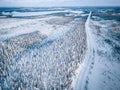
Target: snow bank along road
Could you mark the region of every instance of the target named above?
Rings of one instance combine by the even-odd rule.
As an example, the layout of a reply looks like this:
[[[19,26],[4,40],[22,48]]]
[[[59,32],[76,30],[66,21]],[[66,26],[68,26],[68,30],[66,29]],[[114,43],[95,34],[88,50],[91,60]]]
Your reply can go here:
[[[3,90],[65,90],[65,89],[69,90],[73,89],[73,82],[75,82],[76,74],[75,72],[78,67],[79,64],[83,62],[84,55],[86,50],[86,44],[85,23],[85,19],[76,18],[78,19],[76,19],[72,17],[50,16],[49,17],[45,16],[47,17],[36,19],[28,19],[30,20],[15,18],[7,19],[3,20],[3,22],[0,29],[0,63],[1,64],[0,69],[1,67],[0,76],[0,88]],[[6,22],[10,22],[11,25],[7,25]]]

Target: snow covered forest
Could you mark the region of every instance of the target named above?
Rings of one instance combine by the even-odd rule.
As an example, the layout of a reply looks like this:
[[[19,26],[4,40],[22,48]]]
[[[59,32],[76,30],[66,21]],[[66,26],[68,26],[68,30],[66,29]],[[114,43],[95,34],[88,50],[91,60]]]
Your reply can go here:
[[[120,8],[104,8],[106,7],[98,8],[99,7],[94,8],[90,8],[84,7],[86,8],[74,7],[66,7],[62,8],[0,8],[0,90],[120,90],[120,70],[119,72],[120,65],[120,12]]]
[[[34,90],[38,89],[43,90],[56,90],[71,89],[73,88],[72,83],[74,79],[72,78],[76,77],[75,71],[78,67],[79,64],[82,63],[84,56],[86,48],[86,36],[84,28],[85,20],[83,19],[76,19],[76,20],[70,17],[45,17],[42,19],[37,19],[24,23],[26,24],[20,23],[24,21],[21,21],[18,25],[14,24],[16,23],[14,20],[12,25],[1,28],[1,37],[2,39],[6,33],[8,37],[9,38],[4,37],[7,39],[3,40],[3,38],[0,43],[0,52],[1,64],[2,72],[1,70],[2,79],[2,83],[1,83],[4,88],[2,89],[21,90]],[[32,30],[26,33],[25,29],[28,27],[29,29],[29,23],[32,25],[30,28],[35,27],[37,26],[37,30],[40,24],[41,24],[41,28],[39,28],[40,30],[36,31],[32,31]],[[53,30],[50,33],[46,32],[47,33],[41,32],[43,33],[39,32],[43,30],[40,29],[44,29],[44,27],[49,29],[47,30]],[[14,34],[14,36],[9,33],[13,32],[10,30],[14,30],[16,34]],[[24,30],[19,32],[20,28],[24,28]],[[45,23],[41,23],[42,20]]]

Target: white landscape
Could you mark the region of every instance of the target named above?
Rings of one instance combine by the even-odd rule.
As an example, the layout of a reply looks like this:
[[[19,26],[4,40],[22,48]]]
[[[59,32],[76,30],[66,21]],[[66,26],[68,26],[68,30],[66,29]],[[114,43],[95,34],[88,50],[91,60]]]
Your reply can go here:
[[[20,10],[25,10],[20,8],[18,10],[13,8],[13,11],[2,11],[0,14],[0,74],[0,90],[119,90],[120,88],[120,69],[119,71],[120,65],[120,21],[115,18],[120,17],[118,13],[110,13],[109,19],[106,19],[106,14],[109,10],[105,9],[95,9],[97,10],[87,8],[83,9],[79,8],[51,8],[44,11],[33,11],[38,9],[33,9],[29,11],[18,11]],[[105,17],[99,17],[101,12],[103,16]],[[109,9],[114,11],[114,9]]]

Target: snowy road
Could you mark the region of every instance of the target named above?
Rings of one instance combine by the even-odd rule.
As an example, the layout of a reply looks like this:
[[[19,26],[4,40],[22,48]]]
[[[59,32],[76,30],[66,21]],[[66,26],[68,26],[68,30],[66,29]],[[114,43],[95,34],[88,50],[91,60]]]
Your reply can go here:
[[[91,12],[90,12],[85,24],[85,28],[87,37],[87,50],[84,61],[81,65],[80,68],[81,68],[79,72],[80,72],[76,83],[75,90],[84,90],[84,88],[86,81],[85,83],[87,75],[89,74],[89,70],[90,66],[91,63],[94,58],[94,49],[93,45],[94,43],[90,30],[89,24],[90,22]]]

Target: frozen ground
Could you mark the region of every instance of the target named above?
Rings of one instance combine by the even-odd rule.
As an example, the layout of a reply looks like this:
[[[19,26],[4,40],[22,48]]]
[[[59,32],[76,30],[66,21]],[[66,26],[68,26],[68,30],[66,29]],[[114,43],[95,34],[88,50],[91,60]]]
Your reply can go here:
[[[78,8],[46,8],[47,11],[35,11],[39,9],[28,10],[28,11],[24,8],[13,8],[13,12],[9,10],[0,12],[0,73],[0,90],[119,90],[120,88],[120,69],[119,71],[120,65],[120,32],[119,9],[112,9],[114,8],[108,9],[104,8],[100,9],[84,9],[82,10]],[[40,8],[40,10],[44,10],[44,8]],[[20,11],[22,9],[26,10]],[[92,12],[89,14],[90,10]]]
[[[80,67],[81,67],[77,82],[76,81],[76,85],[75,90],[119,90],[120,88],[120,69],[119,71],[120,65],[120,42],[119,38],[120,34],[120,22],[116,22],[115,20],[104,20],[96,21],[91,19],[92,16],[91,13],[90,13],[86,22],[85,28],[86,26],[87,40],[87,45],[88,47],[84,62],[82,63]]]
[[[87,78],[88,81],[86,85],[86,89],[91,90],[119,90],[120,88],[120,69],[119,71],[120,65],[120,33],[120,22],[116,22],[115,20],[107,20],[105,21],[98,21],[99,25],[95,25],[97,24],[93,21],[90,22],[90,29],[93,35],[93,39],[95,43],[92,45],[95,47],[94,54],[94,58],[90,66],[90,70],[89,71],[90,75]]]

